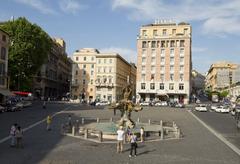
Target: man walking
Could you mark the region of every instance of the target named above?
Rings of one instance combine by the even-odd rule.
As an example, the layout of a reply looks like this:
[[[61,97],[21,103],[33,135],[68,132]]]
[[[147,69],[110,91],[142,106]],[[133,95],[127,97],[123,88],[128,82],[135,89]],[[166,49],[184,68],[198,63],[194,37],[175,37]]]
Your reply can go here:
[[[117,129],[117,153],[122,153],[123,149],[123,145],[124,135],[124,131],[122,126],[121,125],[118,131]]]

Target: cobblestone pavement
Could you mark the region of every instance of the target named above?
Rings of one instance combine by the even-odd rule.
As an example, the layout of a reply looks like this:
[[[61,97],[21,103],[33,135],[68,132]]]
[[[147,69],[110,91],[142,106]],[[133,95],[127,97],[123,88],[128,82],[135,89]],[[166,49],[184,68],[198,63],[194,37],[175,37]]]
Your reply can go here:
[[[130,158],[128,157],[130,145],[126,144],[124,146],[124,151],[121,155],[116,153],[116,144],[107,144],[95,143],[88,141],[60,135],[60,125],[66,121],[69,114],[73,115],[73,120],[78,119],[81,117],[97,117],[107,119],[111,117],[115,119],[119,118],[119,113],[115,116],[113,116],[113,111],[106,109],[92,109],[88,106],[82,106],[69,104],[64,106],[70,106],[70,109],[57,115],[53,120],[53,127],[52,131],[45,131],[46,125],[43,123],[27,131],[24,135],[24,149],[9,148],[9,141],[0,144],[0,163],[3,164],[13,163],[20,164],[30,164],[34,163],[47,164],[65,164],[80,163],[84,164],[107,163],[125,164],[129,163],[148,164],[146,163],[155,164],[161,163],[164,164],[234,164],[240,164],[240,157],[211,133],[194,118],[192,116],[187,110],[183,109],[178,110],[167,108],[145,108],[142,112],[132,113],[133,120],[137,120],[138,116],[143,121],[147,122],[149,118],[154,121],[166,120],[167,121],[174,121],[181,128],[184,135],[184,139],[174,140],[168,140],[156,142],[140,143],[138,150],[138,156]]]

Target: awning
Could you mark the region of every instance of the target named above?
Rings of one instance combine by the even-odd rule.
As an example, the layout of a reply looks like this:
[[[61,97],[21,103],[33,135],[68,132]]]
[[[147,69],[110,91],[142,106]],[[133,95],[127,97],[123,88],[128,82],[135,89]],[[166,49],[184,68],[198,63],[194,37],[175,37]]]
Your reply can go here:
[[[13,96],[14,94],[7,89],[4,89],[0,88],[0,94],[4,95],[5,96]]]

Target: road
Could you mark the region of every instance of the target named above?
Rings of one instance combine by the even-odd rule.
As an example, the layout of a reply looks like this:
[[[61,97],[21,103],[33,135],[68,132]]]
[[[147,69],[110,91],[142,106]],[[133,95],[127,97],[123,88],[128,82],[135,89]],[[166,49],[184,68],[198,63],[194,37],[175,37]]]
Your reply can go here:
[[[133,120],[140,118],[141,121],[146,122],[150,119],[154,121],[164,120],[167,121],[174,121],[181,129],[184,135],[183,139],[177,140],[166,140],[158,142],[153,142],[139,143],[138,154],[137,158],[128,158],[129,150],[129,144],[124,145],[124,151],[121,155],[116,153],[116,144],[103,144],[93,143],[89,141],[78,139],[60,135],[60,128],[62,123],[66,122],[69,114],[72,114],[73,121],[82,117],[88,117],[108,119],[112,116],[114,120],[119,119],[119,113],[114,117],[113,112],[107,109],[95,108],[83,105],[67,104],[48,104],[47,110],[43,110],[40,103],[36,103],[33,107],[27,108],[23,111],[14,113],[4,113],[0,115],[0,122],[1,136],[0,140],[8,135],[11,124],[16,122],[22,125],[23,129],[29,127],[30,125],[43,119],[49,114],[60,112],[53,118],[52,131],[46,131],[46,123],[41,123],[24,132],[24,149],[9,148],[9,140],[0,144],[0,163],[28,164],[37,163],[41,164],[82,163],[86,164],[103,163],[133,163],[144,164],[149,163],[156,164],[160,163],[169,164],[186,164],[190,163],[203,164],[240,164],[240,156],[233,151],[194,118],[187,109],[179,110],[168,108],[146,108],[142,111],[137,113],[133,112],[132,115]],[[196,113],[196,115],[204,115],[204,113]]]

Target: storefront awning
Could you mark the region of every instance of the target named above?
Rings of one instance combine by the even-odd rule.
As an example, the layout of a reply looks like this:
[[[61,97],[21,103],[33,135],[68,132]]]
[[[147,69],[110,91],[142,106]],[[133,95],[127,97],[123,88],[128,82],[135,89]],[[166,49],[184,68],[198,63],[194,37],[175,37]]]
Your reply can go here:
[[[4,89],[0,88],[0,94],[4,95],[5,96],[13,96],[14,94],[7,89]]]

